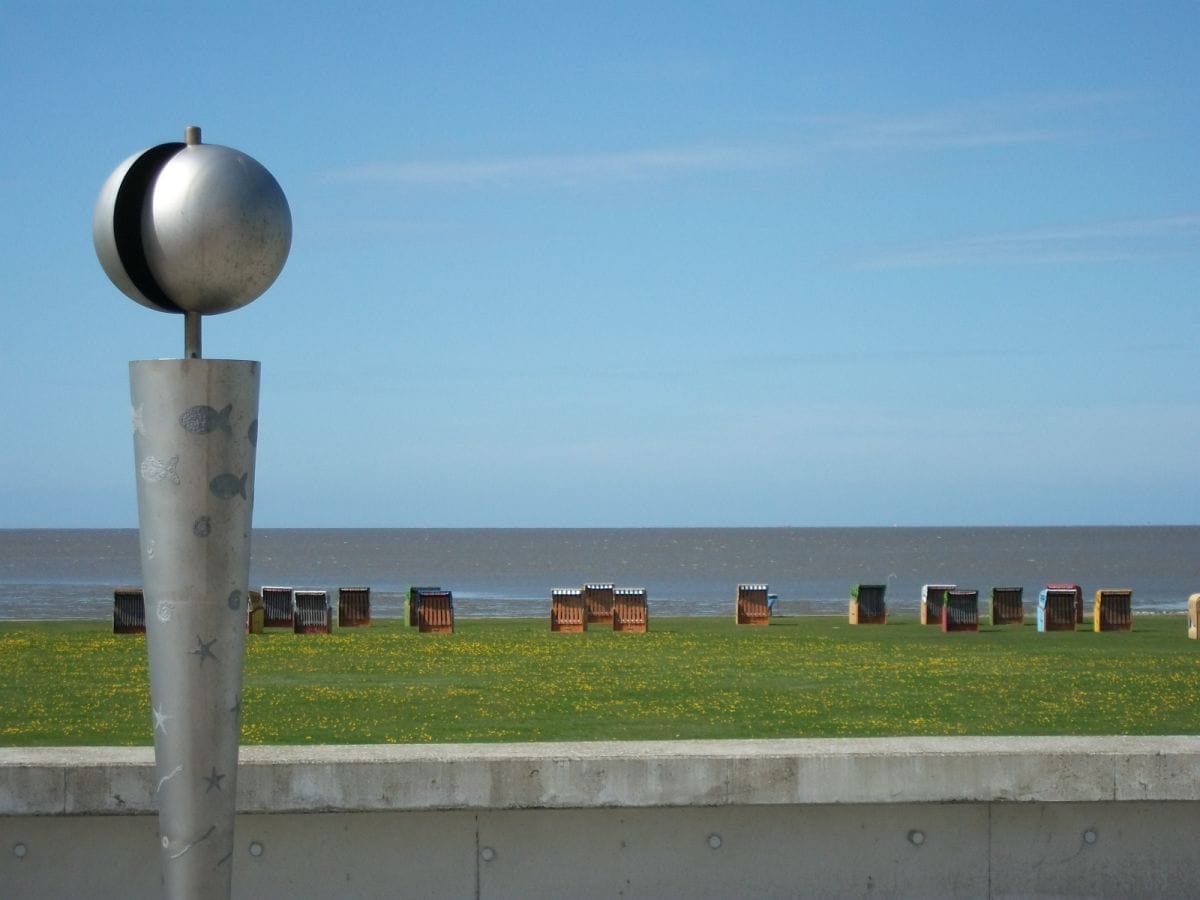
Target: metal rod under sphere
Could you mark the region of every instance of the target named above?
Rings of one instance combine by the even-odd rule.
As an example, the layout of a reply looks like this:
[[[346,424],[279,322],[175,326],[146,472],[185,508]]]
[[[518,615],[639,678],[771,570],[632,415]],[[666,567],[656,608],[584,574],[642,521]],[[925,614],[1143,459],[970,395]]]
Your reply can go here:
[[[184,357],[190,359],[198,359],[202,357],[202,318],[200,312],[184,311]],[[201,144],[201,130],[199,126],[190,125],[185,127],[184,136],[184,143],[190,146]]]

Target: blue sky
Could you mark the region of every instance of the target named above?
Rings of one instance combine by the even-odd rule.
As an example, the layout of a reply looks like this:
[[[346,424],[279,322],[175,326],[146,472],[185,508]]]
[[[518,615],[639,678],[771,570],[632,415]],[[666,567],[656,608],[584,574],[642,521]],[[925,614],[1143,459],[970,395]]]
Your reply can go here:
[[[205,319],[204,355],[263,361],[255,519],[257,526],[687,526],[1194,523],[1200,520],[1200,340],[1200,3],[944,3],[64,4],[7,0],[0,8],[0,287],[9,317],[1,332],[0,527],[132,526],[137,523],[126,361],[182,354],[182,319],[134,305],[107,281],[91,248],[91,209],[104,178],[128,155],[202,125],[205,142],[231,145],[263,162],[287,192],[295,230],[290,259],[274,287],[246,309]]]

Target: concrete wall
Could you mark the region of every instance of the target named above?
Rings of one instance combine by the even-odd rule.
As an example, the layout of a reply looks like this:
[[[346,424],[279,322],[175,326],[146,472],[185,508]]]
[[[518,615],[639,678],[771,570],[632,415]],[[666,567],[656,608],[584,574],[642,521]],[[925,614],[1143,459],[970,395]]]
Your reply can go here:
[[[1109,738],[974,738],[393,746],[245,747],[240,754],[234,888],[237,897],[500,897],[1089,896],[1200,897],[1200,737]],[[154,897],[158,890],[153,758],[150,748],[0,749],[0,896]]]

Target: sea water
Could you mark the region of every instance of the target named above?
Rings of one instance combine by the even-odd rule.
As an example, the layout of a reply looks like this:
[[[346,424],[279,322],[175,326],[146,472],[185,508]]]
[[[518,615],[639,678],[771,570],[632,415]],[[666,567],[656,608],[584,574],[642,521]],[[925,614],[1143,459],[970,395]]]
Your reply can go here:
[[[645,589],[654,616],[720,616],[729,612],[739,582],[766,583],[779,598],[776,614],[844,613],[852,583],[888,584],[888,607],[894,612],[915,612],[924,583],[951,583],[977,590],[984,600],[992,587],[1024,587],[1027,607],[1048,582],[1080,583],[1088,599],[1098,588],[1132,588],[1135,611],[1183,612],[1189,594],[1200,592],[1200,526],[1167,527],[1007,528],[538,528],[260,529],[254,532],[250,583],[328,590],[333,597],[338,587],[371,587],[373,616],[400,616],[409,584],[452,589],[459,616],[540,616],[548,610],[551,589],[600,582]],[[106,618],[112,610],[113,587],[140,585],[137,531],[132,529],[0,530],[0,618]]]
[[[995,586],[1023,586],[1028,609],[1047,582],[1080,583],[1087,599],[1099,588],[1131,588],[1136,612],[1183,611],[1189,594],[1200,591],[1200,526],[1134,527],[487,529],[260,529],[252,537],[251,588],[274,585],[331,591],[344,586],[370,586],[373,616],[402,616],[404,594],[410,585],[438,586],[453,591],[458,616],[539,616],[548,613],[550,590],[596,582],[647,589],[651,615],[730,615],[738,583],[765,583],[778,598],[775,613],[784,615],[844,613],[852,583],[885,583],[890,611],[916,612],[923,583],[950,583],[979,591],[982,601]],[[136,530],[0,530],[0,619],[110,617],[113,587],[141,584]]]

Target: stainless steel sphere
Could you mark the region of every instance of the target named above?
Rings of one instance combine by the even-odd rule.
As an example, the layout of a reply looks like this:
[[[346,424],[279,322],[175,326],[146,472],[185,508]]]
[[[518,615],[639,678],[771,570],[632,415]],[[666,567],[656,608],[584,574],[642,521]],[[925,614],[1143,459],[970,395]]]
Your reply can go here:
[[[93,239],[100,263],[114,284],[131,299],[153,309],[209,315],[237,309],[258,297],[274,282],[285,264],[291,245],[291,215],[285,196],[275,179],[262,165],[234,148],[198,143],[161,144],[122,161],[102,186],[93,215]]]

